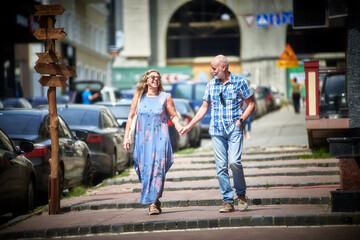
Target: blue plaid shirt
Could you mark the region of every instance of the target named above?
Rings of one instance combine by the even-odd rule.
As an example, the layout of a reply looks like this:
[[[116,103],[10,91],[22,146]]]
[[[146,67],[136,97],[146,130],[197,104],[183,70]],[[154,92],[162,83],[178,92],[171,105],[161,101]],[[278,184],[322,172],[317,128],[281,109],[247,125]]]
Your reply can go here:
[[[244,99],[247,99],[253,95],[253,93],[244,78],[230,73],[230,77],[228,82],[224,85],[216,78],[211,79],[208,83],[206,89],[203,99],[211,104],[211,118],[209,130],[209,134],[215,136],[222,136],[224,133],[229,134],[233,132],[235,127],[235,123],[240,117],[243,113],[246,104]]]

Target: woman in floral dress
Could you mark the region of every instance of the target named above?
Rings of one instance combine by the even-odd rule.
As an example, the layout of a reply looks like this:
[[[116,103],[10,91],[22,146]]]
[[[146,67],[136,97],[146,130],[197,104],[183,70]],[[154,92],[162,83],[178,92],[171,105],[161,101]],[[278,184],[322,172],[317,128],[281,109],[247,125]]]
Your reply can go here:
[[[167,122],[169,118],[174,124],[179,133],[182,127],[179,121],[173,101],[169,94],[164,92],[161,81],[161,77],[158,71],[154,70],[148,70],[142,77],[138,84],[132,102],[131,107],[126,126],[123,145],[126,152],[129,147],[129,141],[128,137],[131,124],[136,111],[139,97],[140,98],[135,139],[135,143],[133,155],[134,161],[134,167],[137,174],[142,185],[141,198],[140,202],[143,204],[150,204],[149,209],[149,214],[152,215],[161,213],[161,205],[159,199],[161,198],[164,186],[165,175],[173,163],[173,154],[169,135]]]

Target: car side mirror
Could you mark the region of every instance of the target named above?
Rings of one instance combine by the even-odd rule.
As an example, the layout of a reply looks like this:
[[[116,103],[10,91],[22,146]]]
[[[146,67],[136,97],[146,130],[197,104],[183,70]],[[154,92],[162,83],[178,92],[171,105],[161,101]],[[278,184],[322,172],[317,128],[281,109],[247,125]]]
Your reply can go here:
[[[30,142],[28,142],[24,141],[26,142],[21,142],[19,146],[20,147],[20,151],[23,153],[28,153],[33,151],[34,149],[34,144]]]
[[[87,141],[86,140],[88,136],[88,133],[85,131],[75,131],[75,135],[76,139],[83,141]]]

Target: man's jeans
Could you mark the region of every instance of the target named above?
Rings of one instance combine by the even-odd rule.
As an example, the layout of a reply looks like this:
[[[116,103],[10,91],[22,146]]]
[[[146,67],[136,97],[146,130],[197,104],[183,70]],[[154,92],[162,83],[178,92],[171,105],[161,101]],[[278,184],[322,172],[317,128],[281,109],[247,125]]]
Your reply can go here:
[[[234,193],[230,182],[228,170],[228,164],[231,169],[233,174],[234,186],[236,194],[244,194],[246,191],[246,184],[242,165],[241,161],[241,157],[243,144],[243,134],[242,127],[236,126],[235,127],[234,131],[229,135],[225,133],[223,136],[211,136],[213,146],[216,165],[218,180],[219,180],[220,190],[223,197],[223,202],[234,202]]]

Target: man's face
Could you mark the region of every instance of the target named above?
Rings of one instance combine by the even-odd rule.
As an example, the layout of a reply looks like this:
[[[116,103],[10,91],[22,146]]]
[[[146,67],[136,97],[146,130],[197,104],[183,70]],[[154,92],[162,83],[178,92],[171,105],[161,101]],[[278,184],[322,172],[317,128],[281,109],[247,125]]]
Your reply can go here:
[[[223,67],[219,61],[212,61],[211,64],[211,73],[215,78],[219,79],[223,79],[225,76]]]

